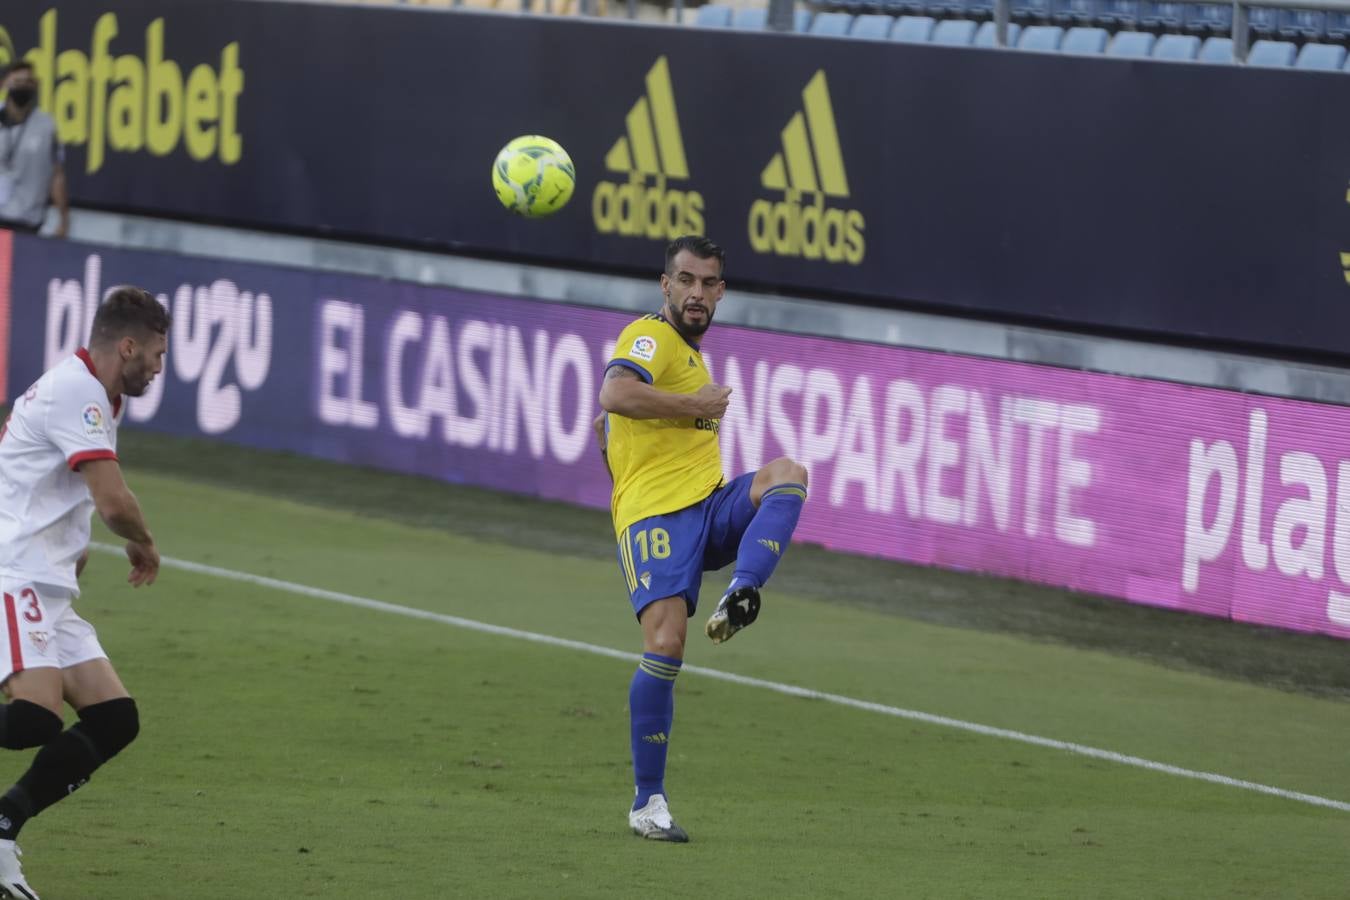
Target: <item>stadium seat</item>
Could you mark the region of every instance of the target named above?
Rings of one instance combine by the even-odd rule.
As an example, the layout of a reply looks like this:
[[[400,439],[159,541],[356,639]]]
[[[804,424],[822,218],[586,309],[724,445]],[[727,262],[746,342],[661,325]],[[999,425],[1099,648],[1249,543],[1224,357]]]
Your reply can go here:
[[[1233,55],[1233,42],[1231,38],[1225,37],[1209,37],[1204,42],[1201,48],[1198,59],[1202,62],[1217,64],[1231,64],[1235,62]]]
[[[1090,27],[1073,27],[1065,35],[1060,49],[1066,53],[1096,55],[1105,51],[1110,34],[1104,28]]]
[[[1299,52],[1295,62],[1295,68],[1319,70],[1339,70],[1345,62],[1347,55],[1346,48],[1337,45],[1309,43],[1303,46]]]
[[[1010,14],[1013,18],[1018,19],[1045,20],[1049,15],[1049,0],[1010,0]]]
[[[852,14],[840,12],[822,12],[816,14],[810,25],[809,33],[816,35],[837,36],[844,36],[848,34],[853,18]]]
[[[976,32],[976,23],[969,20],[954,19],[938,22],[930,39],[931,43],[952,46],[967,46],[971,44]]]
[[[966,0],[964,16],[975,18],[993,17],[995,9],[995,0]]]
[[[728,27],[731,23],[732,11],[729,6],[717,3],[710,3],[699,7],[695,14],[694,25],[702,27]]]
[[[1328,12],[1325,21],[1325,31],[1328,38],[1342,41],[1350,39],[1350,12]]]
[[[763,30],[767,24],[767,7],[739,8],[733,12],[730,24],[733,28],[748,30]]]
[[[1201,43],[1198,37],[1189,35],[1169,34],[1163,34],[1158,40],[1154,47],[1153,58],[1171,60],[1194,60],[1197,56]]]
[[[1293,65],[1296,56],[1297,50],[1294,44],[1290,42],[1270,40],[1258,40],[1252,46],[1247,59],[1248,65],[1266,67],[1288,67]]]
[[[1250,8],[1248,12],[1248,25],[1252,33],[1259,35],[1273,35],[1278,32],[1279,11],[1275,9],[1263,8]]]
[[[1150,56],[1156,38],[1153,34],[1146,32],[1133,32],[1123,31],[1117,33],[1111,41],[1106,50],[1106,55],[1118,57],[1138,57],[1145,58]]]
[[[1053,22],[1063,25],[1086,25],[1091,24],[1097,20],[1099,0],[1050,0],[1050,17]]]
[[[965,0],[928,0],[925,7],[925,13],[935,17],[947,15],[958,16],[965,14]]]
[[[988,21],[980,24],[976,32],[972,46],[990,48],[997,48],[996,39],[996,22]],[[1021,26],[1015,23],[1009,23],[1007,27],[1007,40],[1006,47],[1016,47],[1020,34]]]
[[[864,14],[856,17],[849,32],[851,37],[884,40],[890,35],[891,31],[896,25],[896,21],[893,17],[883,14]],[[901,22],[906,21],[902,17]]]
[[[901,42],[920,43],[927,43],[934,29],[935,22],[933,18],[925,16],[903,16],[895,23],[894,30],[889,34],[892,40]]]
[[[909,15],[926,15],[928,5],[926,0],[881,0],[880,6],[881,10],[894,16]],[[869,0],[872,6],[876,6],[876,0]]]
[[[1317,40],[1325,35],[1325,13],[1321,11],[1301,10],[1280,10],[1278,32],[1283,37],[1291,39],[1299,38]]]
[[[1099,14],[1099,20],[1104,24],[1122,27],[1131,27],[1137,24],[1139,16],[1139,0],[1103,0]]]
[[[1188,5],[1184,12],[1184,27],[1186,31],[1199,34],[1231,34],[1233,22],[1233,8],[1231,4],[1201,3]]]
[[[1139,25],[1146,28],[1159,28],[1169,30],[1178,30],[1182,27],[1184,19],[1184,3],[1169,0],[1140,0]]]
[[[1047,52],[1053,52],[1058,51],[1063,37],[1063,29],[1057,26],[1038,25],[1028,27],[1023,30],[1017,45],[1019,49]]]
[[[739,8],[734,11],[731,22],[731,28],[746,30],[767,30],[767,22],[768,10],[764,5],[759,7]],[[798,33],[803,33],[808,30],[811,20],[811,14],[809,10],[804,8],[797,8],[794,12],[794,25],[793,30]]]

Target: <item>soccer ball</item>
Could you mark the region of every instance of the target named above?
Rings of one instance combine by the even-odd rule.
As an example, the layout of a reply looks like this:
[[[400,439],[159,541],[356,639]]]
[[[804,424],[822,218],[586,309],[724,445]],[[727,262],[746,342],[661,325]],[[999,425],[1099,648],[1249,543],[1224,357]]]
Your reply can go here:
[[[567,152],[556,142],[541,135],[526,135],[514,139],[504,146],[498,154],[492,168],[492,182],[498,198],[507,209],[525,217],[538,218],[557,212],[569,201],[575,189],[575,168]]]

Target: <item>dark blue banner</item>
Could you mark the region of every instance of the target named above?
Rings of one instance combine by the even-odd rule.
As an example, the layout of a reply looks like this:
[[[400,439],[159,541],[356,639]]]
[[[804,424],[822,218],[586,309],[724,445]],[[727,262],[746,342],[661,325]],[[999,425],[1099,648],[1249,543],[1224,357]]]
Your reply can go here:
[[[8,0],[0,10],[0,54],[25,55],[38,66],[43,98],[71,149],[68,167],[75,201],[92,206],[618,271],[650,273],[671,235],[703,231],[728,248],[730,283],[1013,319],[1341,355],[1350,319],[1343,251],[1350,250],[1350,118],[1350,79],[1317,73],[1024,53],[448,11],[213,0],[186,5],[168,0]],[[547,134],[571,151],[580,181],[572,204],[550,220],[528,221],[504,213],[491,190],[489,168],[499,146],[524,132]]]

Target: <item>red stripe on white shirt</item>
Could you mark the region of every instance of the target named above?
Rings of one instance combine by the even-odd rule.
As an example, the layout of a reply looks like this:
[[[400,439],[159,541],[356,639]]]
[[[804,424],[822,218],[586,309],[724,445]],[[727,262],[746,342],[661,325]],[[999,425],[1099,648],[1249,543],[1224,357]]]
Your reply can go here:
[[[69,468],[73,471],[78,469],[79,465],[85,462],[96,460],[110,459],[116,461],[118,460],[116,453],[110,450],[92,450],[77,453],[71,456],[68,461]]]

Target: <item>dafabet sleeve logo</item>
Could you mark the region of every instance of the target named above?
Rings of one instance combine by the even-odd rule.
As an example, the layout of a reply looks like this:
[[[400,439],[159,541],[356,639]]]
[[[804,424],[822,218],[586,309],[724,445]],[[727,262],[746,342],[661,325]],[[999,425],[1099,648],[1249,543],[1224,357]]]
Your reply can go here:
[[[40,19],[39,45],[21,55],[33,65],[40,84],[42,106],[55,120],[61,142],[86,148],[86,171],[92,174],[103,168],[107,153],[147,153],[165,157],[182,146],[193,160],[204,162],[214,159],[227,166],[240,161],[244,142],[239,131],[238,106],[245,75],[239,65],[239,42],[228,43],[220,50],[219,65],[198,64],[185,74],[180,64],[166,54],[166,19],[157,18],[145,29],[141,55],[133,52],[114,56],[110,48],[120,32],[116,13],[99,16],[87,40],[88,52],[70,47],[69,35],[58,34],[58,10],[50,8]],[[19,56],[8,35],[0,27],[0,56]],[[118,45],[135,47],[134,36],[127,35]]]

